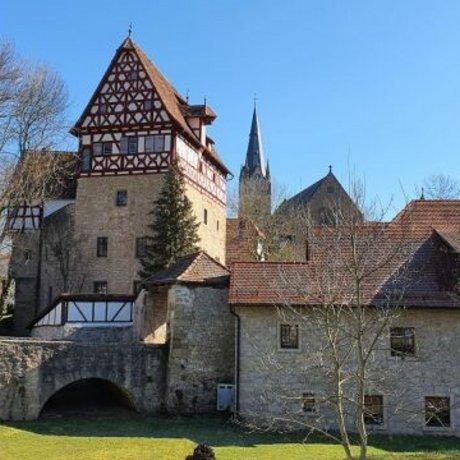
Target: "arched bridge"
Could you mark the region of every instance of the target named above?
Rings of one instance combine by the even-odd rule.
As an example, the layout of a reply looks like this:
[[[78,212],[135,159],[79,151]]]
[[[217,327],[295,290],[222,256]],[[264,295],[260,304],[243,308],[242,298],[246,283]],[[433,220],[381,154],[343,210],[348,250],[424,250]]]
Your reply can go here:
[[[137,411],[149,413],[154,413],[160,410],[164,395],[166,355],[165,346],[121,343],[87,343],[81,342],[47,341],[25,338],[0,338],[0,420],[31,420],[37,418],[47,401],[57,392],[68,385],[84,379],[102,379],[112,383],[127,394]]]

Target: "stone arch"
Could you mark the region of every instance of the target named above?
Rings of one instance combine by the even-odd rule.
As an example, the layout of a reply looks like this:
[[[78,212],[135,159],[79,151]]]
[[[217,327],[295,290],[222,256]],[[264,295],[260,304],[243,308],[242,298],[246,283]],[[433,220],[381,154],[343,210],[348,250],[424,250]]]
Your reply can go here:
[[[61,403],[66,392],[73,388],[82,391],[82,389],[86,384],[87,388],[86,391],[96,388],[100,389],[105,386],[109,391],[109,388],[112,393],[111,397],[115,403],[118,399],[118,405],[128,407],[134,411],[139,411],[137,402],[134,396],[126,387],[123,383],[118,382],[114,379],[97,376],[85,376],[82,377],[64,379],[67,381],[61,384],[41,395],[40,402],[36,418],[40,416],[48,404],[52,403],[54,399],[61,397]]]

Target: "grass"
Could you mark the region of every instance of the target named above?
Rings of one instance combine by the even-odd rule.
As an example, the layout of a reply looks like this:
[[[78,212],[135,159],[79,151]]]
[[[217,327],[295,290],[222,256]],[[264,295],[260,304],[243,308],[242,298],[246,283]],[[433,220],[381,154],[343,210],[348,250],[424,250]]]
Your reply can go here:
[[[303,443],[301,434],[249,434],[220,417],[146,417],[122,414],[115,416],[50,418],[32,422],[0,424],[0,459],[55,460],[59,459],[74,460],[126,460],[152,459],[159,460],[182,460],[190,453],[198,442],[206,442],[215,448],[217,460],[252,460],[343,459],[343,453],[340,446],[328,442],[324,439],[316,438]],[[413,459],[422,460],[460,458],[460,439],[451,438],[391,437],[380,436],[372,438],[369,451],[372,459]]]

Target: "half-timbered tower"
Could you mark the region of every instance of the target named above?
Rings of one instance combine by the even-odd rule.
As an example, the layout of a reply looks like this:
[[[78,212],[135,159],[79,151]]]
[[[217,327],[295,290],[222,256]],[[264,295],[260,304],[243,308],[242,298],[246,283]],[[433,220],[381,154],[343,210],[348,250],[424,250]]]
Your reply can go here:
[[[264,155],[261,135],[256,106],[254,109],[245,163],[241,168],[239,182],[239,216],[245,218],[251,218],[256,222],[263,221],[265,216],[270,215],[271,211],[271,183],[269,166],[265,159]]]
[[[96,90],[71,132],[79,138],[79,153],[81,160],[75,209],[76,231],[83,245],[86,275],[83,292],[131,293],[136,290],[140,258],[145,250],[145,236],[150,233],[147,226],[151,221],[151,212],[162,184],[164,174],[174,159],[178,160],[186,179],[186,192],[194,207],[194,212],[201,223],[199,231],[201,248],[223,263],[225,256],[225,217],[227,169],[219,158],[212,140],[206,135],[206,129],[217,117],[208,105],[190,105],[178,93],[129,36],[118,49]]]

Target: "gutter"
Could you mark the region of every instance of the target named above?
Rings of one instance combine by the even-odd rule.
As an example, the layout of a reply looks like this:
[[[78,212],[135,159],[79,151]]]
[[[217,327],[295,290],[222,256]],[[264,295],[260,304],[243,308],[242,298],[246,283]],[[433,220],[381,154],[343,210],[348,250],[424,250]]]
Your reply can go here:
[[[235,312],[233,304],[230,308],[231,313],[236,319],[236,329],[235,358],[235,373],[234,382],[236,390],[235,395],[235,406],[234,415],[237,419],[239,415],[240,386],[240,347],[241,325],[241,319],[239,315]]]

